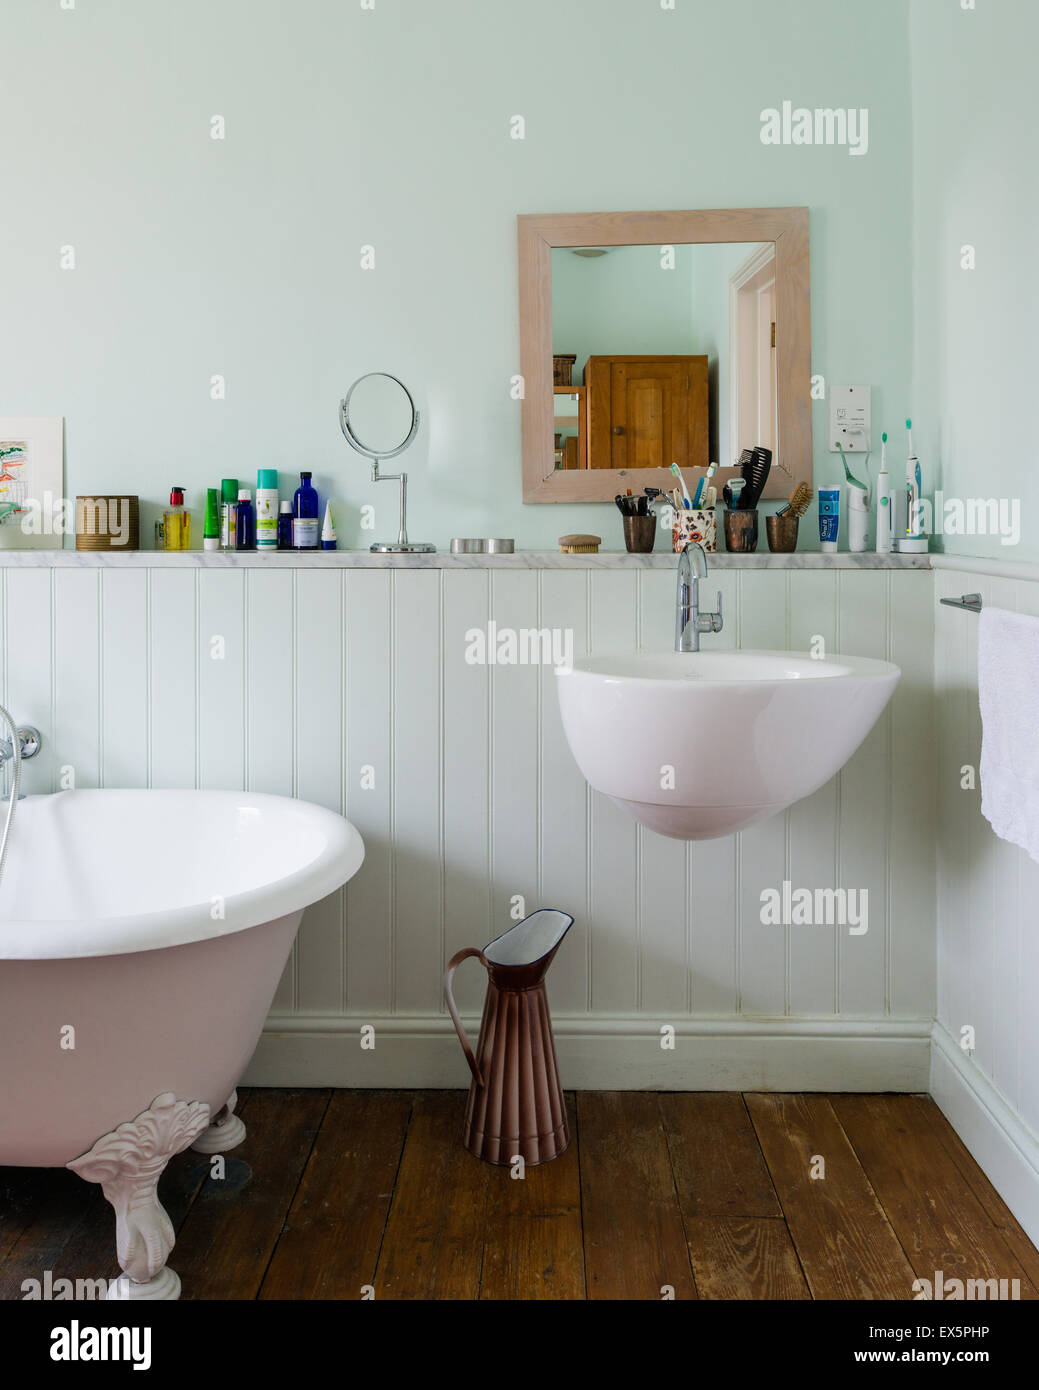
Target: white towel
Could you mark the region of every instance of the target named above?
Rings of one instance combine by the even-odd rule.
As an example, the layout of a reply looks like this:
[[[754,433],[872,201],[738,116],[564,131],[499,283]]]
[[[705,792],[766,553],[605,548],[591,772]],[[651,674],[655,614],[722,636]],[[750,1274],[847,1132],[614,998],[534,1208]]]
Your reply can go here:
[[[1039,618],[985,607],[980,616],[978,659],[979,698],[983,729],[981,761],[982,812],[998,836],[1026,850],[1039,863]]]

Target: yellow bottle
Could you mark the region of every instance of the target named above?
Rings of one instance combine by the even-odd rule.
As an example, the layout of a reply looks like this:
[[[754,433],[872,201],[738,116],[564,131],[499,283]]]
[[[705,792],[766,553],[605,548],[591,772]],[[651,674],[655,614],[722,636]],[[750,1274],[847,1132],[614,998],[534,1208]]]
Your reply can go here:
[[[190,549],[190,527],[191,519],[190,512],[184,507],[184,488],[174,485],[171,490],[169,509],[164,511],[160,531],[161,539],[160,548],[169,551]]]

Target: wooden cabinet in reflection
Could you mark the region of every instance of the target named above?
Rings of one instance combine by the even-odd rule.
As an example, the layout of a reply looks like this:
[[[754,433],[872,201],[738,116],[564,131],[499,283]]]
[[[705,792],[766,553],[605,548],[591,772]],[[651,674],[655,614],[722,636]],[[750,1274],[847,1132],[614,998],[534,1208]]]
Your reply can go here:
[[[709,458],[708,356],[689,356],[590,356],[584,367],[589,433],[589,468],[668,468],[674,461],[684,468],[707,468]]]

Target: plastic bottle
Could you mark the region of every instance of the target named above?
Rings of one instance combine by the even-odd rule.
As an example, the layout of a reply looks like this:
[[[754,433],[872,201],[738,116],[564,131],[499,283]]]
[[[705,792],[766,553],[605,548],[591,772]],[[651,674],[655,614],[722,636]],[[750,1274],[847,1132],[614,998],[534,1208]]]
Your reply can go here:
[[[190,514],[184,506],[184,488],[174,484],[171,490],[169,507],[164,511],[161,525],[162,549],[169,551],[190,550]]]
[[[317,492],[310,483],[312,473],[308,471],[300,473],[301,483],[294,495],[293,508],[293,548],[297,550],[317,550],[319,546],[319,501]]]
[[[331,510],[330,501],[326,499],[326,506],[320,539],[322,550],[337,550],[337,536]]]
[[[203,550],[210,551],[221,549],[221,521],[218,489],[210,488],[206,492],[206,499],[203,532]]]
[[[234,478],[223,478],[221,482],[221,548],[225,550],[233,550],[235,546],[234,524],[235,518],[235,510],[238,494],[238,480]]]
[[[278,474],[276,469],[259,469],[257,477],[256,508],[256,549],[266,551],[278,549],[278,517],[279,513]]]

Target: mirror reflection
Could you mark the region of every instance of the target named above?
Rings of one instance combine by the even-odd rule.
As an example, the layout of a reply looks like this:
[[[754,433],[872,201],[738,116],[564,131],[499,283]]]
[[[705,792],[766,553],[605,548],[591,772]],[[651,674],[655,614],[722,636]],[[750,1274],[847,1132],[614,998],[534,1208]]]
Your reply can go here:
[[[662,468],[706,468],[711,460],[730,467],[744,449],[764,446],[778,453],[777,407],[775,243],[728,242],[703,244],[553,248],[551,252],[555,470]]]

